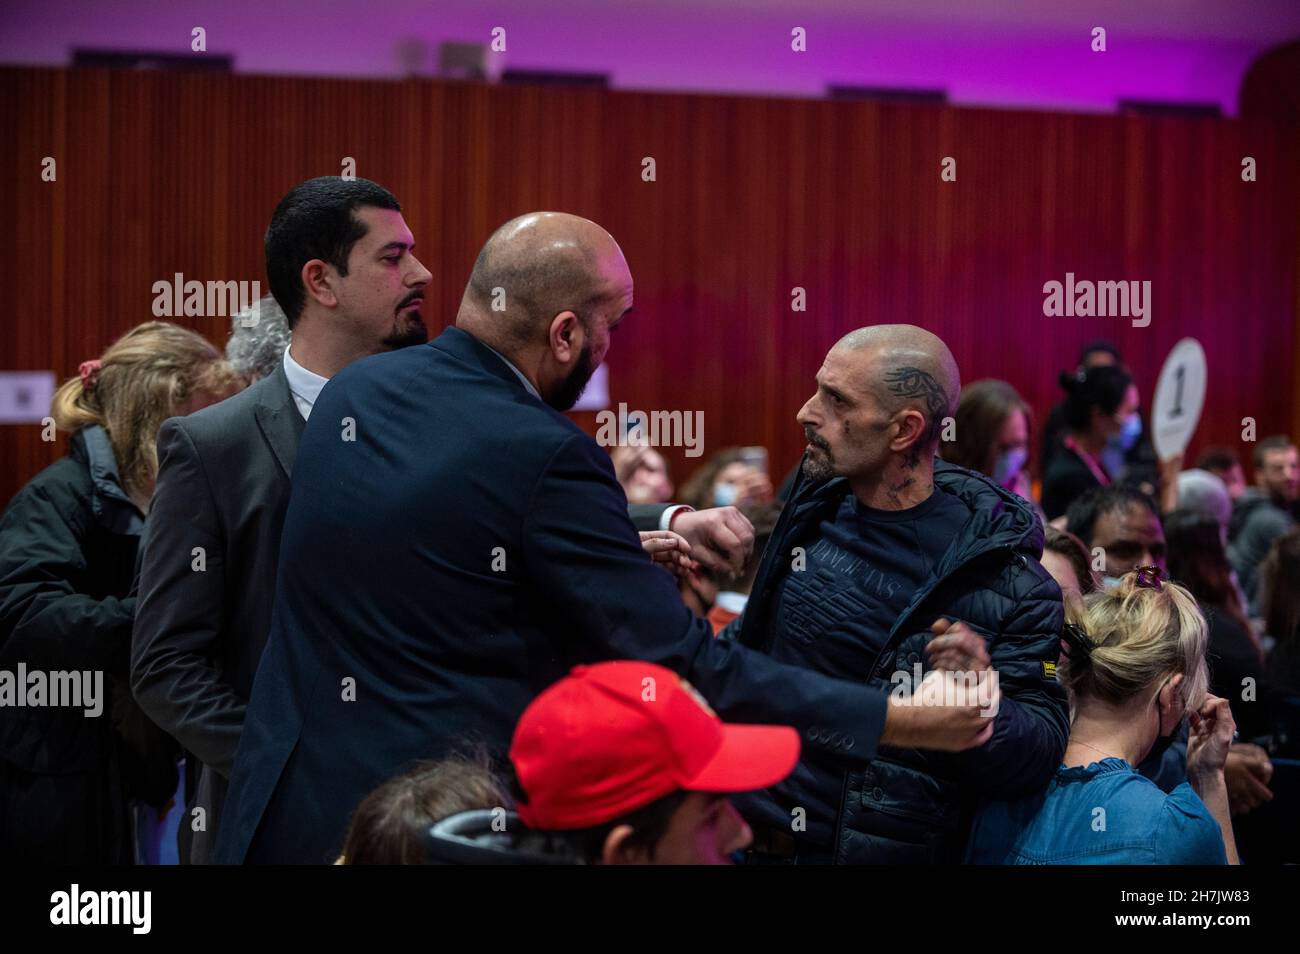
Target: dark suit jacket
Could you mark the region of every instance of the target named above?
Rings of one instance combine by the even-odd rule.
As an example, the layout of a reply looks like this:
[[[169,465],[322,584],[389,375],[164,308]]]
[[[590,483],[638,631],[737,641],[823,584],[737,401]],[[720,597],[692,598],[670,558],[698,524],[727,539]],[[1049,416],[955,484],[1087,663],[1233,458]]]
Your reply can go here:
[[[137,701],[157,724],[173,735],[202,768],[188,773],[187,814],[181,825],[183,861],[205,862],[210,850],[254,677],[269,631],[280,535],[288,499],[290,475],[305,422],[295,407],[282,366],[235,397],[188,416],[165,421],[159,436],[160,469],[143,539],[138,604],[132,640],[132,684]],[[204,808],[206,831],[193,832],[194,806]],[[196,570],[195,547],[203,548],[206,567]]]
[[[329,862],[339,849],[352,811],[367,793],[416,759],[439,758],[467,739],[504,754],[520,712],[542,689],[580,662],[637,657],[665,665],[689,678],[725,718],[793,724],[819,743],[867,760],[873,755],[885,716],[886,694],[783,665],[728,641],[714,640],[709,626],[684,608],[670,574],[654,566],[641,548],[607,453],[566,418],[532,397],[500,358],[459,328],[450,328],[429,345],[363,359],[342,370],[321,392],[300,446],[282,541],[271,637],[254,686],[214,858],[217,862]]]

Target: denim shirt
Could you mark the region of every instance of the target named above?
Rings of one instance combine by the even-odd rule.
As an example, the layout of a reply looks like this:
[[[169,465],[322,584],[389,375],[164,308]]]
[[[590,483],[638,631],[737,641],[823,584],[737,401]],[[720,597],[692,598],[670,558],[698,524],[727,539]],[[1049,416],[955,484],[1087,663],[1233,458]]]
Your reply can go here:
[[[969,864],[1173,864],[1194,865],[1227,864],[1221,828],[1189,783],[1178,784],[1168,796],[1121,758],[1107,758],[1084,766],[1061,767],[1044,792],[1009,802],[988,802],[980,808],[973,825],[965,860]]]

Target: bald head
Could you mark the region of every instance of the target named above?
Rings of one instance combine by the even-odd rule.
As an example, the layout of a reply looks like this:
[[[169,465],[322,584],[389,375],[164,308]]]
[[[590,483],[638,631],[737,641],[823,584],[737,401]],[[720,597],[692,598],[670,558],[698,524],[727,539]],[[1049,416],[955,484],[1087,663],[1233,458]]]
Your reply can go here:
[[[455,325],[506,357],[546,403],[560,411],[571,408],[608,352],[612,332],[632,308],[633,281],[625,259],[613,237],[592,221],[564,213],[536,212],[511,220],[494,232],[481,250],[466,288]]]
[[[843,337],[827,354],[816,376],[817,390],[796,415],[809,441],[802,472],[814,481],[846,476],[859,500],[868,506],[902,509],[921,503],[933,490],[933,459],[945,417],[951,414],[959,394],[958,370],[951,354],[939,337],[911,325],[881,325],[859,329]]]
[[[491,235],[479,253],[464,295],[457,324],[496,347],[510,349],[544,342],[550,322],[559,314],[572,310],[584,323],[589,322],[593,311],[620,294],[630,283],[626,262],[615,240],[599,225],[581,217],[559,212],[534,212],[508,221]]]
[[[890,414],[912,407],[924,414],[927,429],[917,443],[919,449],[937,446],[944,418],[953,414],[960,394],[960,381],[958,367],[949,349],[939,337],[919,327],[905,324],[885,324],[856,329],[839,340],[832,350],[858,353],[867,360],[861,364],[866,375],[860,386],[871,391]]]

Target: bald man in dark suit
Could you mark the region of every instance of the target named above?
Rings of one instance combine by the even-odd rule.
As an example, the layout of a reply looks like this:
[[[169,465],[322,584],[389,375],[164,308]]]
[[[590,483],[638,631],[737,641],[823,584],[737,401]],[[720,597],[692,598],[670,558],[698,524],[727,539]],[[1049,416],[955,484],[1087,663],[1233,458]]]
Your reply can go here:
[[[518,715],[540,691],[583,661],[636,657],[668,666],[692,682],[726,719],[793,724],[814,745],[858,761],[871,758],[881,740],[952,749],[978,744],[989,723],[976,706],[889,707],[885,691],[823,677],[719,639],[683,606],[670,575],[655,567],[643,551],[607,454],[560,412],[572,406],[632,305],[632,278],[617,242],[593,222],[560,213],[537,213],[512,220],[492,235],[476,262],[455,323],[429,345],[356,361],[327,384],[302,439],[282,541],[271,637],[253,689],[216,851],[217,862],[327,863],[337,855],[353,808],[369,791],[417,759],[440,758],[468,740],[504,754]]]

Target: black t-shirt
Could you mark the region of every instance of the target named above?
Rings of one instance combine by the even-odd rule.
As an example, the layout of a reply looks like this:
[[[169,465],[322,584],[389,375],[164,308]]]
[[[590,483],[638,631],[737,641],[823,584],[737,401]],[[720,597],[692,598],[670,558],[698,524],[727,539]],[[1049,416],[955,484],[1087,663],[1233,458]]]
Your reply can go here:
[[[804,569],[791,569],[777,587],[773,605],[772,658],[839,678],[865,683],[898,618],[931,576],[932,572],[970,516],[970,509],[957,497],[937,490],[923,503],[903,511],[880,510],[863,506],[849,493],[832,518],[821,521],[816,534],[798,544],[804,548]],[[803,850],[830,851],[845,762],[807,749],[802,760],[788,779],[769,791],[741,797],[737,802],[753,821],[790,831],[794,808],[805,809],[806,835],[792,832]]]

